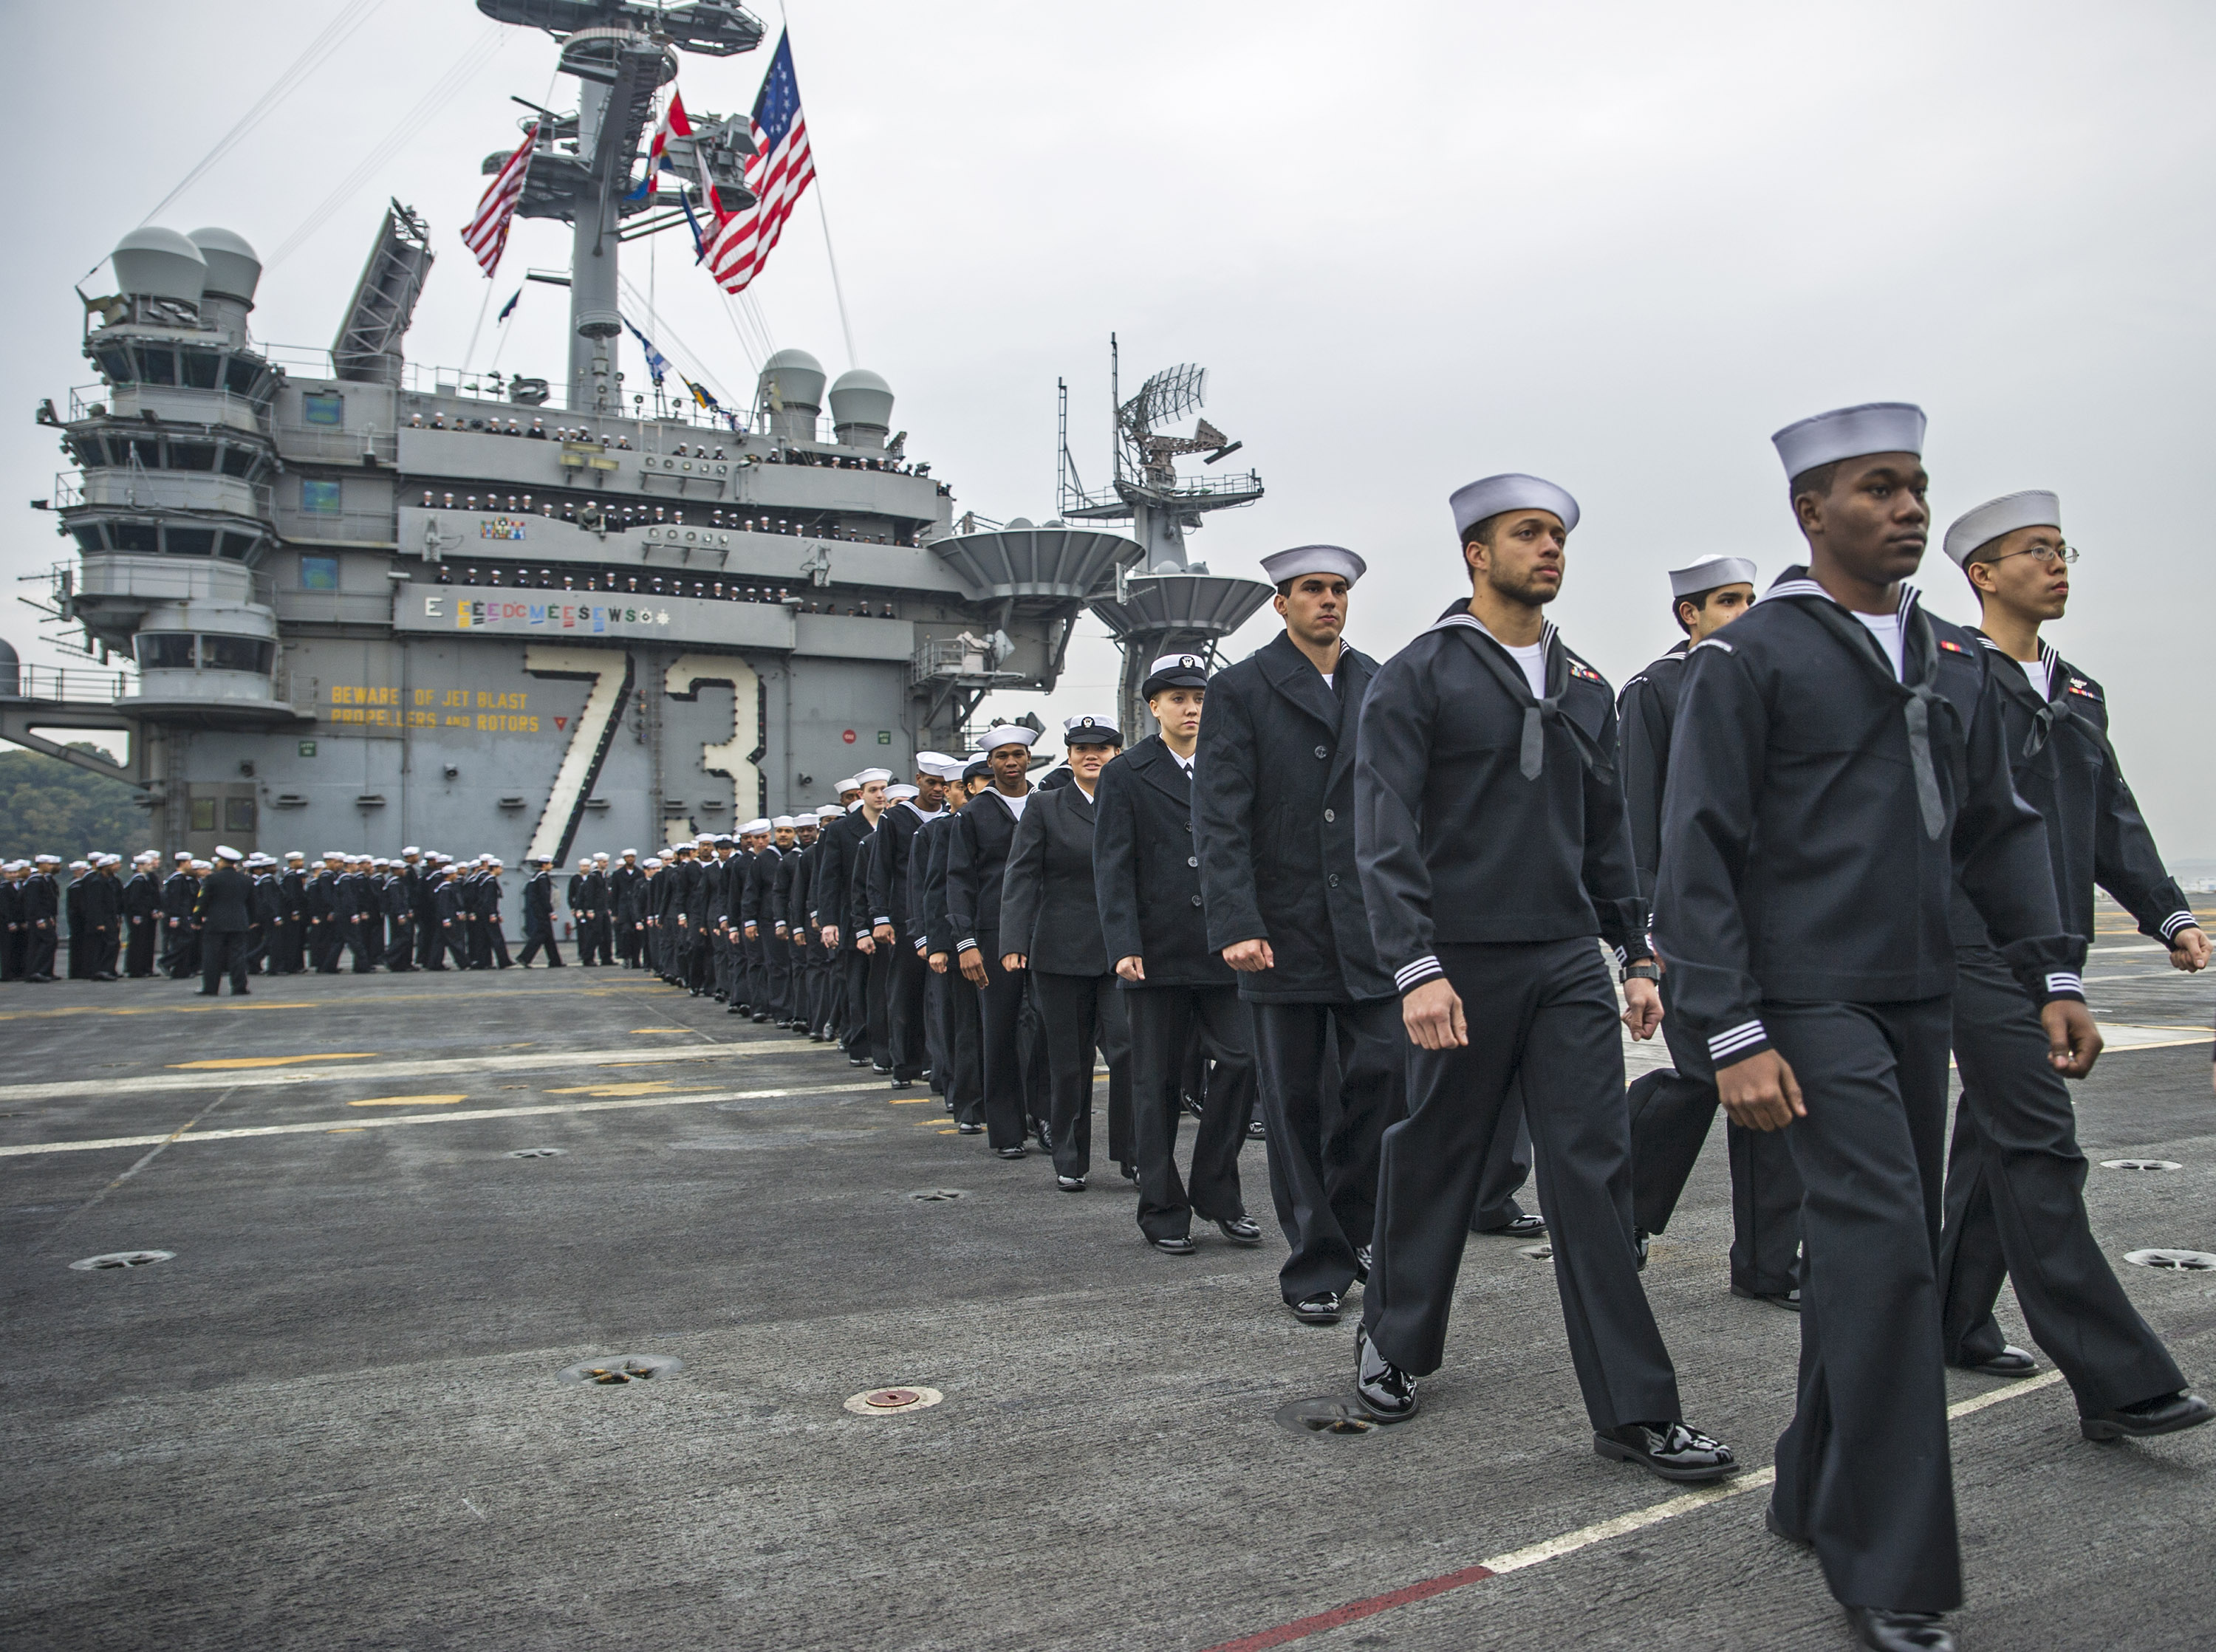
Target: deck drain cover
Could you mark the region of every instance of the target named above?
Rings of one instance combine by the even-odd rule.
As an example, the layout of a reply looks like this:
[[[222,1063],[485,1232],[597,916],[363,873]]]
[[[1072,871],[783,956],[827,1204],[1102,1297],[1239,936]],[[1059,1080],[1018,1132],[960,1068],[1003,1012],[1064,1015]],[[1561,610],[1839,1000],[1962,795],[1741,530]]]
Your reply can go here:
[[[939,1202],[959,1201],[967,1196],[965,1190],[945,1188],[933,1188],[911,1191],[903,1195],[909,1201],[918,1202]]]
[[[1531,1260],[1551,1260],[1553,1254],[1551,1243],[1543,1243],[1519,1249],[1517,1254]]]
[[[930,1408],[939,1404],[944,1397],[940,1391],[919,1385],[904,1385],[869,1391],[849,1397],[844,1403],[844,1409],[859,1416],[885,1416]]]
[[[512,1158],[523,1159],[567,1155],[568,1150],[554,1147],[533,1147],[508,1151],[505,1156]]]
[[[2216,1254],[2194,1250],[2155,1248],[2139,1250],[2127,1253],[2125,1259],[2127,1262],[2154,1268],[2195,1271],[2216,1270]]]
[[[2183,1168],[2180,1163],[2164,1159],[2139,1158],[2121,1158],[2101,1162],[2103,1168],[2135,1171],[2158,1171],[2175,1170]]]
[[[173,1259],[175,1253],[157,1250],[144,1250],[106,1254],[86,1258],[69,1264],[72,1270],[91,1271],[132,1268]]]
[[[559,1379],[611,1386],[651,1380],[683,1370],[683,1362],[675,1357],[659,1355],[619,1355],[599,1360],[588,1360],[566,1368],[558,1373]]]
[[[1373,1433],[1382,1427],[1363,1411],[1352,1398],[1334,1396],[1297,1401],[1279,1408],[1273,1416],[1277,1423],[1296,1434],[1356,1436]]]

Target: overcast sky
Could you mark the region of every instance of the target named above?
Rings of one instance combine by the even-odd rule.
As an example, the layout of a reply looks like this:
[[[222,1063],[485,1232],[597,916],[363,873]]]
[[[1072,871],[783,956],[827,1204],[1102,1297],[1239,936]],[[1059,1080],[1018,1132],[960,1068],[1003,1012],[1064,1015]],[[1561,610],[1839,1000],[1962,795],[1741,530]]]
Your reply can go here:
[[[2216,856],[2216,775],[2205,733],[2212,574],[2201,499],[2216,435],[2210,316],[2216,8],[2181,3],[1554,4],[902,4],[791,0],[795,59],[859,355],[899,394],[895,422],[967,507],[994,518],[1053,513],[1055,379],[1070,381],[1075,455],[1095,487],[1108,470],[1107,335],[1121,335],[1127,383],[1184,359],[1210,367],[1208,417],[1246,445],[1268,497],[1211,519],[1191,549],[1217,573],[1255,574],[1259,555],[1314,539],[1342,542],[1369,558],[1349,639],[1388,656],[1456,593],[1449,491],[1482,473],[1525,469],[1560,481],[1585,507],[1554,620],[1617,683],[1672,641],[1664,568],[1719,551],[1755,557],[1765,580],[1797,553],[1769,432],[1802,415],[1864,399],[1914,399],[1927,408],[1937,525],[1999,492],[2053,488],[2084,557],[2056,645],[2109,689],[2120,752],[2170,859]],[[408,344],[414,361],[459,364],[481,314],[566,253],[562,227],[520,221],[498,281],[487,284],[459,241],[489,153],[517,142],[515,95],[570,106],[547,38],[490,24],[465,0],[381,0],[338,52],[156,222],[234,228],[270,258],[253,325],[271,343],[328,347],[389,194],[428,217],[440,256]],[[40,571],[66,549],[22,501],[46,495],[61,458],[30,409],[89,378],[72,283],[112,291],[97,263],[346,9],[340,0],[109,0],[107,5],[11,7],[21,73],[7,107],[22,226],[0,286],[20,338],[4,357],[9,574]],[[755,359],[714,289],[674,236],[625,253],[665,351],[744,405]],[[847,367],[820,220],[807,201],[753,292],[772,341]],[[533,286],[504,339],[488,319],[471,365],[562,377],[564,294]],[[680,83],[696,112],[748,107],[778,25],[760,53],[686,60]],[[1115,655],[1089,619],[1049,716],[1112,704]],[[1939,614],[1975,617],[1936,534],[1922,579]],[[50,661],[28,609],[1,628],[28,659]],[[477,64],[414,121],[408,114],[462,62]],[[1267,610],[1230,647],[1236,658],[1272,634]]]

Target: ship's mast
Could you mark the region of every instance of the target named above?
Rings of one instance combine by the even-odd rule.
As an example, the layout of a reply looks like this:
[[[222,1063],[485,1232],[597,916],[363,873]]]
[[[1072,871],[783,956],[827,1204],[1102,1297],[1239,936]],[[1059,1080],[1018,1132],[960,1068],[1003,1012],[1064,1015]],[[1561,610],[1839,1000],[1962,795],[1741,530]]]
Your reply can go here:
[[[668,191],[633,196],[632,169],[655,114],[655,95],[677,76],[680,51],[724,57],[755,48],[765,33],[760,21],[729,0],[698,0],[668,8],[624,0],[477,0],[479,9],[499,21],[552,32],[562,40],[558,71],[579,81],[579,105],[574,116],[542,112],[520,215],[563,219],[573,226],[568,402],[570,410],[612,415],[624,412],[616,367],[617,340],[621,332],[619,249],[622,242],[683,222]],[[727,211],[751,204],[742,178],[751,145],[743,116],[727,120],[695,114],[693,138],[672,140],[669,153],[699,210],[705,207],[692,183],[705,169]]]

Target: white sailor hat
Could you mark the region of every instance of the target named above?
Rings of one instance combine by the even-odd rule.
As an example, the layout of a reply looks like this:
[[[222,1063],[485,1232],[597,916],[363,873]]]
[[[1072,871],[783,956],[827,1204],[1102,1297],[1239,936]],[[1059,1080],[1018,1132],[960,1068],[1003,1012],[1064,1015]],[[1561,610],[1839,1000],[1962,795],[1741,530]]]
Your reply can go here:
[[[172,858],[178,862],[188,863],[194,858],[189,851],[176,851]]]
[[[157,852],[150,850],[143,851],[134,857],[133,864],[158,863],[159,856]]]
[[[595,862],[607,861],[611,858],[606,851],[594,851],[591,858]]]
[[[855,776],[856,787],[865,787],[871,783],[889,783],[892,778],[891,771],[878,766],[859,770]]]
[[[835,794],[842,794],[848,791],[858,789],[861,783],[858,778],[852,776],[834,781],[833,789]]]
[[[1897,451],[1921,456],[1928,420],[1921,408],[1905,402],[1874,402],[1836,409],[1796,421],[1775,433],[1771,439],[1790,480],[1812,470],[1850,458]]]
[[[785,830],[796,828],[798,824],[797,818],[790,814],[783,814],[771,819],[769,825],[773,830]]]
[[[1019,725],[1004,724],[992,727],[981,740],[981,749],[987,753],[1007,745],[1019,745],[1030,748],[1037,740],[1037,731]]]
[[[58,865],[62,863],[59,857],[51,854],[38,854],[34,857],[34,863],[40,865]],[[185,857],[189,861],[189,855]]]
[[[1755,562],[1747,559],[1719,555],[1705,558],[1682,568],[1668,571],[1673,599],[1690,596],[1730,584],[1754,582],[1757,575]]]
[[[644,863],[645,866],[650,868],[660,868],[663,863],[660,857],[649,857]]]
[[[239,862],[243,857],[240,851],[228,845],[219,845],[214,851],[216,856],[219,859],[231,862]]]
[[[819,821],[840,816],[845,813],[843,807],[835,803],[820,805],[814,813]]]
[[[89,871],[90,868],[89,863],[82,859],[69,862],[69,869],[75,871]]]
[[[933,751],[919,752],[914,758],[914,767],[918,772],[942,776],[945,766],[952,760],[947,754]]]
[[[740,830],[739,835],[750,836],[765,834],[772,831],[772,822],[768,817],[757,817],[745,824]]]
[[[194,859],[190,863],[191,869],[196,872],[206,872],[213,869],[212,863],[202,859]]]
[[[965,781],[977,777],[981,774],[990,773],[989,751],[982,749],[971,752],[963,759],[963,776]]]
[[[919,789],[911,783],[901,783],[887,786],[886,794],[888,801],[897,801],[914,798],[920,795]]]
[[[338,860],[347,858],[344,851],[327,851],[323,852],[323,858],[328,861]]]
[[[503,869],[504,863],[496,857],[487,857],[485,862],[488,869],[497,871]]]
[[[1288,580],[1311,574],[1336,574],[1345,578],[1351,587],[1366,571],[1366,562],[1357,554],[1336,545],[1310,544],[1283,550],[1260,559],[1267,580],[1280,586]]]
[[[625,858],[635,857],[638,852],[636,848],[626,848],[620,851],[622,857]]]
[[[385,867],[390,864],[389,861],[384,857],[372,857],[370,863],[373,868]]]
[[[1948,529],[1943,543],[1946,554],[1959,565],[1965,567],[1969,557],[1988,543],[2019,529],[2037,526],[2060,528],[2059,496],[2051,491],[2027,490],[2004,495],[1979,506],[1956,519]]]
[[[1162,655],[1153,661],[1142,687],[1142,697],[1148,698],[1166,689],[1173,687],[1205,687],[1209,679],[1205,660],[1201,655],[1191,654]]]
[[[1552,513],[1562,521],[1566,531],[1576,529],[1580,516],[1577,501],[1567,490],[1542,478],[1521,473],[1506,473],[1482,478],[1456,489],[1449,499],[1458,535],[1466,534],[1473,525],[1511,509],[1539,509]]]
[[[404,846],[402,851],[403,857],[420,857],[422,853],[420,847],[414,845]]]
[[[1065,719],[1065,745],[1072,746],[1081,745],[1123,745],[1123,735],[1111,717],[1086,715]]]
[[[593,861],[591,856],[583,856],[579,858],[577,864],[582,869],[590,869],[593,864]],[[545,863],[551,863],[552,857],[544,857]]]
[[[306,859],[304,851],[286,851],[284,857],[287,862]],[[435,856],[432,858],[440,858]]]

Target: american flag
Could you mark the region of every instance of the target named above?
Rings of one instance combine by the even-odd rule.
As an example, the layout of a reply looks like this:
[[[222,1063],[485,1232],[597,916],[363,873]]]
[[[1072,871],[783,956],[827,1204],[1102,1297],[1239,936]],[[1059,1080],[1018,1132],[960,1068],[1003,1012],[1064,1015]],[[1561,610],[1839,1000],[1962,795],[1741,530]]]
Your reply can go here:
[[[506,160],[483,195],[474,216],[463,232],[463,238],[489,279],[494,276],[503,253],[514,213],[522,194],[538,128],[536,123],[527,129],[520,146]]]
[[[747,169],[747,185],[756,199],[754,206],[723,217],[708,250],[709,267],[718,284],[732,293],[741,292],[758,276],[791,212],[816,175],[797,86],[788,36],[782,34],[752,112],[751,126],[757,153]]]

